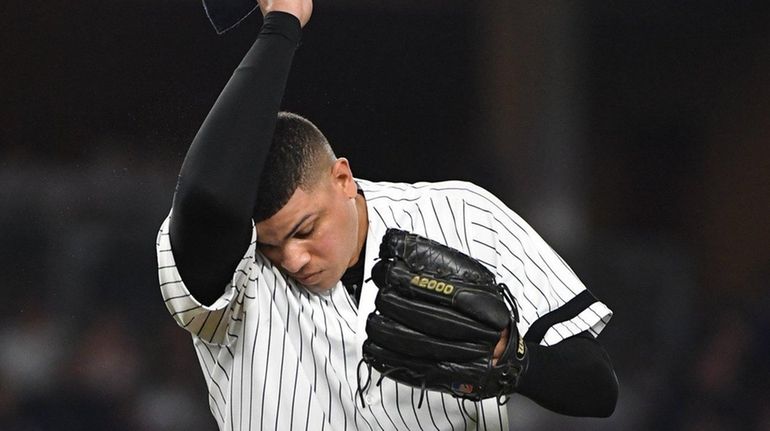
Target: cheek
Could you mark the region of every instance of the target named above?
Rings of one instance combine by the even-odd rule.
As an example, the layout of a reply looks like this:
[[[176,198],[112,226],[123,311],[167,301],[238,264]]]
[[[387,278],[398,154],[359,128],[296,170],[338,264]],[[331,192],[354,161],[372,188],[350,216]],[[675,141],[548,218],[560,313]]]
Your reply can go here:
[[[316,255],[327,261],[335,261],[339,259],[341,254],[340,246],[344,239],[340,237],[340,233],[336,228],[332,228],[319,238],[319,240],[316,244]]]
[[[347,265],[357,241],[357,237],[355,228],[357,224],[351,224],[349,215],[342,211],[341,217],[337,217],[334,222],[330,222],[328,229],[327,229],[319,240],[317,247],[319,254],[323,254],[328,260],[339,261],[339,265]]]
[[[331,269],[339,270],[346,268],[357,242],[357,219],[353,200],[336,198],[331,205],[327,206],[323,219],[312,245],[313,249],[311,253],[317,259],[319,263]]]

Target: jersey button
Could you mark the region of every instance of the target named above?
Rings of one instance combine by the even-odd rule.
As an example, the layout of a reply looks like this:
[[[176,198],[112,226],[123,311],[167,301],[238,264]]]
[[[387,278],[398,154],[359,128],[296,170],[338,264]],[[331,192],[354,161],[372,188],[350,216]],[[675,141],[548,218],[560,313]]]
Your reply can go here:
[[[371,405],[372,404],[376,403],[379,401],[379,397],[376,396],[371,394],[367,394],[365,397],[365,399],[366,403]]]

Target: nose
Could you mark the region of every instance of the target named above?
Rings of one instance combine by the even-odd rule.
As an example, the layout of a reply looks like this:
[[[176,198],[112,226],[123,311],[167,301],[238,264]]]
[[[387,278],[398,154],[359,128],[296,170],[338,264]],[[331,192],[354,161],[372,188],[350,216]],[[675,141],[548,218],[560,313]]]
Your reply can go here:
[[[293,274],[299,273],[302,268],[310,261],[310,254],[306,248],[297,242],[290,241],[286,245],[283,251],[280,264],[287,271]]]

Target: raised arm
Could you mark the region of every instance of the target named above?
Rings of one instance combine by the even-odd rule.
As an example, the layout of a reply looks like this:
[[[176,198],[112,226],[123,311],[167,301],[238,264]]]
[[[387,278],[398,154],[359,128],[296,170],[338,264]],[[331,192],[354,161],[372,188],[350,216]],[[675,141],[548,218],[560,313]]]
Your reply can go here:
[[[264,0],[259,3],[264,16],[264,23],[257,39],[228,82],[201,126],[189,149],[181,169],[172,207],[170,226],[170,238],[177,267],[190,292],[202,303],[211,304],[220,296],[250,241],[252,225],[251,219],[258,188],[258,183],[271,142],[279,109],[294,53],[301,36],[301,28],[309,19],[312,12],[312,0]]]

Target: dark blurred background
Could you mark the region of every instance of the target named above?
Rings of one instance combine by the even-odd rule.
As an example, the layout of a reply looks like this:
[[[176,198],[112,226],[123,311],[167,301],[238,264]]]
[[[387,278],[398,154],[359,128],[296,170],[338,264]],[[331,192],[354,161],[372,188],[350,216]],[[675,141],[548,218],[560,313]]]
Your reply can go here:
[[[616,312],[601,338],[616,366],[621,386],[619,406],[610,420],[578,419],[555,415],[519,397],[510,404],[511,422],[519,430],[770,430],[770,230],[766,225],[770,202],[770,3],[757,1],[515,2],[510,0],[452,1],[319,0],[295,61],[283,107],[313,119],[361,178],[399,181],[467,179],[489,188],[532,224],[574,268],[591,290]],[[168,211],[179,166],[199,124],[257,32],[262,19],[256,13],[227,35],[216,37],[198,2],[134,0],[56,2],[5,0],[0,7],[0,239],[3,300],[0,304],[0,430],[214,430],[202,376],[188,335],[168,316],[158,291],[154,244],[156,231]]]

